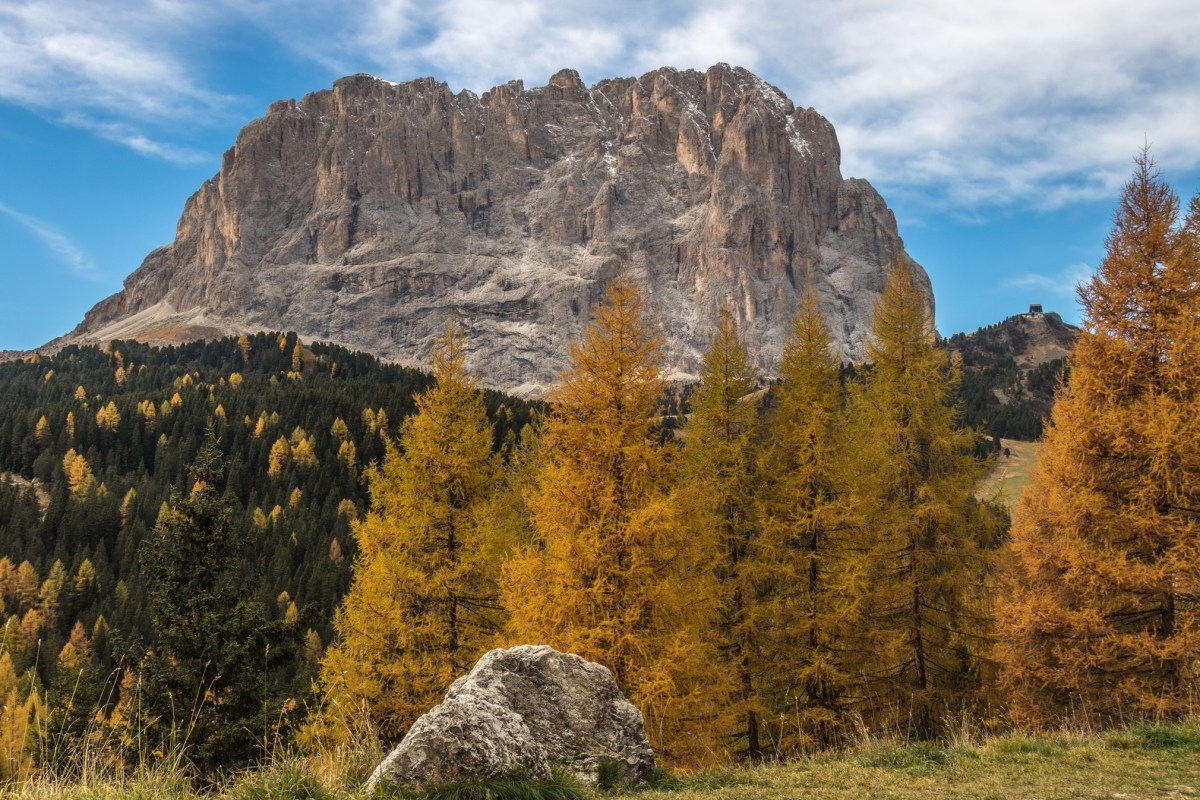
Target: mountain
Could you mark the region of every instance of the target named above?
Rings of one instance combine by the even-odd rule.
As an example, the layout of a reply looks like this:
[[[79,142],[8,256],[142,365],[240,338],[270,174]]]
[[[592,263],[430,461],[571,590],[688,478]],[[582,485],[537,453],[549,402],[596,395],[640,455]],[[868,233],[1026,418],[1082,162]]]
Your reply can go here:
[[[994,437],[1032,441],[1040,437],[1044,419],[1049,415],[1057,388],[1066,375],[1066,359],[1080,333],[1079,329],[1062,321],[1058,314],[1032,310],[968,334],[957,334],[948,339],[948,346],[961,357],[963,373],[959,391],[964,413],[964,424],[981,428]]]
[[[586,87],[574,71],[564,70],[536,89],[512,81],[478,96],[428,78],[396,84],[365,75],[350,76],[298,101],[279,101],[241,131],[217,174],[186,201],[174,242],[151,253],[117,293],[95,306],[76,329],[46,348],[124,338],[169,342],[280,328],[408,364],[423,363],[448,314],[455,315],[468,333],[468,364],[488,385],[532,396],[541,393],[566,363],[567,344],[579,335],[609,280],[623,270],[641,286],[650,312],[662,325],[668,345],[668,373],[683,380],[695,375],[722,305],[733,309],[763,373],[773,372],[800,292],[813,286],[843,359],[859,359],[886,265],[905,255],[892,212],[867,181],[841,177],[839,145],[832,125],[813,109],[798,109],[784,94],[744,69],[718,64],[703,73],[662,68],[637,78],[614,78]],[[923,270],[913,265],[932,308],[933,296]]]

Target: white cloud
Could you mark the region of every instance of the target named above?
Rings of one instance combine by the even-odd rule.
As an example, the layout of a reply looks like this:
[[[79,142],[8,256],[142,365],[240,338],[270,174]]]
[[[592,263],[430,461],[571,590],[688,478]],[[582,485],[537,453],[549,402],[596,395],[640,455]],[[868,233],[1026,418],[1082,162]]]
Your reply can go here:
[[[1194,136],[1200,72],[1200,5],[1188,0],[1155,0],[1134,4],[1115,0],[983,2],[940,0],[895,4],[875,0],[821,1],[790,9],[774,8],[784,19],[762,31],[758,46],[777,57],[785,53],[784,43],[816,17],[820,33],[796,44],[796,58],[773,61],[783,76],[775,79],[798,103],[811,104],[832,120],[843,144],[847,172],[892,185],[924,188],[939,196],[944,206],[1021,202],[1050,207],[1078,200],[1112,196],[1129,170],[1129,159],[1146,135],[1157,144],[1156,155],[1165,168],[1200,164],[1200,141]]]
[[[723,4],[713,7],[699,7],[693,16],[684,18],[675,26],[669,24],[656,35],[650,44],[639,52],[636,59],[642,69],[648,70],[663,66],[670,66],[702,70],[718,62],[724,62],[756,70],[760,56],[759,47],[751,41],[753,31],[747,30],[760,23],[752,15],[746,15],[744,6]]]
[[[211,160],[211,156],[205,152],[152,139],[128,124],[111,122],[99,122],[81,113],[70,112],[61,116],[61,121],[71,126],[93,131],[104,139],[124,146],[142,155],[184,165],[204,163]]]
[[[1057,297],[1074,299],[1077,294],[1076,290],[1079,285],[1090,280],[1093,274],[1093,268],[1083,262],[1067,266],[1056,273],[1028,273],[1010,278],[1003,283],[1004,288],[1028,290],[1037,290]]]
[[[833,122],[841,139],[845,174],[867,177],[890,193],[908,193],[941,210],[966,210],[1016,203],[1052,207],[1116,195],[1134,150],[1148,137],[1164,170],[1193,169],[1200,163],[1200,80],[1200,4],[1190,0],[979,0],[969,3],[958,0],[744,0],[735,6],[715,0],[665,0],[659,3],[532,0],[318,0],[300,5],[282,0],[131,0],[103,4],[85,0],[0,0],[0,99],[119,126],[127,135],[106,134],[146,154],[178,160],[168,133],[140,134],[147,119],[186,125],[200,112],[224,113],[238,87],[209,86],[203,77],[204,37],[248,26],[336,76],[364,70],[395,81],[431,74],[458,87],[481,91],[514,78],[539,86],[560,67],[575,67],[588,81],[670,65],[702,69],[718,61],[746,66],[786,92],[798,105],[815,107]]]
[[[12,219],[34,236],[64,264],[75,276],[90,280],[99,280],[103,277],[91,258],[70,239],[47,223],[39,219],[16,210],[0,201],[0,213]]]
[[[230,104],[230,96],[197,83],[192,42],[201,41],[204,29],[214,21],[199,3],[162,0],[136,0],[132,2],[95,3],[88,0],[0,0],[0,100],[15,103],[68,124],[78,125],[143,154],[173,161],[189,160],[193,157],[181,148],[153,140],[139,130],[149,124],[178,129],[217,115]]]

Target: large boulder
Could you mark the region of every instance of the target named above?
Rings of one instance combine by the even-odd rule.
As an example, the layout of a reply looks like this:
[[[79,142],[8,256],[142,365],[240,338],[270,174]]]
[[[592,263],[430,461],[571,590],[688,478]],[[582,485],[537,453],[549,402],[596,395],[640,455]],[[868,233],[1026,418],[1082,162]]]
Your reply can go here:
[[[453,683],[443,702],[417,720],[400,743],[378,767],[370,780],[413,786],[426,786],[487,778],[520,772],[534,778],[549,779],[551,766],[559,768],[587,784],[596,785],[602,761],[614,764],[622,780],[631,784],[646,784],[654,777],[655,759],[646,737],[642,715],[622,694],[607,668],[572,654],[563,654],[547,646],[523,645],[506,650],[498,649],[485,654],[468,674]]]

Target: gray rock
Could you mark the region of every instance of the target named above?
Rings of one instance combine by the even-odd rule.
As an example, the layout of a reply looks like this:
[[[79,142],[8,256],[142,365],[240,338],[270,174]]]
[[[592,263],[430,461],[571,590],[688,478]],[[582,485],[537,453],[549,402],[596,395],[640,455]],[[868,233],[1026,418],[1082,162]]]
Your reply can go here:
[[[618,766],[621,779],[631,784],[644,784],[653,780],[655,765],[640,712],[624,698],[607,668],[572,654],[564,654],[546,646],[523,645],[506,650],[493,650],[483,656],[468,675],[458,679],[449,690],[444,701],[416,721],[400,743],[375,770],[370,786],[381,780],[402,785],[426,786],[498,776],[518,771],[535,778],[549,779],[551,766],[561,768],[586,784],[596,785],[601,761],[610,760]]]
[[[467,333],[467,364],[487,386],[539,396],[567,363],[567,344],[581,334],[611,277],[624,270],[641,286],[648,311],[667,334],[667,376],[693,380],[722,306],[732,310],[760,373],[774,374],[798,299],[811,284],[827,318],[839,357],[859,360],[886,266],[905,255],[892,212],[867,181],[841,178],[839,145],[832,125],[813,109],[796,108],[779,90],[743,69],[719,64],[702,73],[662,68],[637,78],[609,79],[586,88],[574,71],[564,70],[539,89],[512,82],[477,96],[428,78],[397,84],[358,74],[296,101],[279,101],[242,130],[219,171],[187,201],[173,243],[151,253],[118,293],[96,305],[72,333],[46,347],[127,337],[167,342],[262,330],[294,330],[307,340],[332,341],[404,363],[424,365],[447,315],[454,314]],[[932,307],[928,277],[913,267]]]

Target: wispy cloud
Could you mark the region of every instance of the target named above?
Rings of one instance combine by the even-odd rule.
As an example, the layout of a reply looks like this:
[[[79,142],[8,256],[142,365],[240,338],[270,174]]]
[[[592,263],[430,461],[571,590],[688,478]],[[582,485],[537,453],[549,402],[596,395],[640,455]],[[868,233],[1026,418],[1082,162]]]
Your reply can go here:
[[[0,0],[0,99],[37,111],[67,124],[85,128],[147,156],[185,162],[192,157],[185,149],[152,139],[141,131],[149,124],[183,132],[197,120],[217,116],[230,102],[229,95],[196,82],[196,48],[188,42],[203,41],[203,31],[217,21],[202,4],[188,0],[136,0],[132,2],[96,3],[85,0]]]
[[[363,70],[395,81],[432,74],[457,87],[481,91],[517,77],[537,86],[561,67],[574,67],[588,80],[642,72],[662,65],[702,69],[718,61],[744,65],[784,90],[799,106],[813,106],[835,123],[844,152],[844,172],[869,178],[889,192],[909,192],[938,211],[965,210],[1018,203],[1049,208],[1116,195],[1134,150],[1148,137],[1167,172],[1200,166],[1200,139],[1194,129],[1200,114],[1200,4],[1190,0],[1011,0],[1004,2],[841,0],[743,0],[735,10],[724,0],[666,0],[651,4],[620,0],[517,0],[501,5],[483,0],[314,0],[299,7],[288,0],[144,0],[97,4],[89,0],[0,0],[0,99],[53,111],[64,119],[92,119],[119,127],[95,131],[149,156],[186,161],[192,154],[172,142],[170,125],[190,125],[199,112],[224,110],[236,88],[206,84],[204,39],[247,26],[335,76]],[[152,137],[144,132],[147,119],[163,123]]]
[[[62,115],[61,120],[68,125],[92,131],[104,139],[124,146],[142,155],[184,165],[203,163],[211,160],[211,156],[207,153],[188,147],[175,145],[150,138],[129,124],[117,122],[101,122],[80,113],[70,112]]]
[[[1077,286],[1092,279],[1093,270],[1089,265],[1077,262],[1051,274],[1031,272],[1012,277],[1004,282],[1003,287],[1011,289],[1036,290],[1061,298],[1075,299]]]
[[[103,276],[91,258],[69,238],[49,224],[37,218],[21,212],[5,204],[0,201],[0,213],[12,219],[41,241],[46,248],[75,276],[94,281],[102,280]]]

